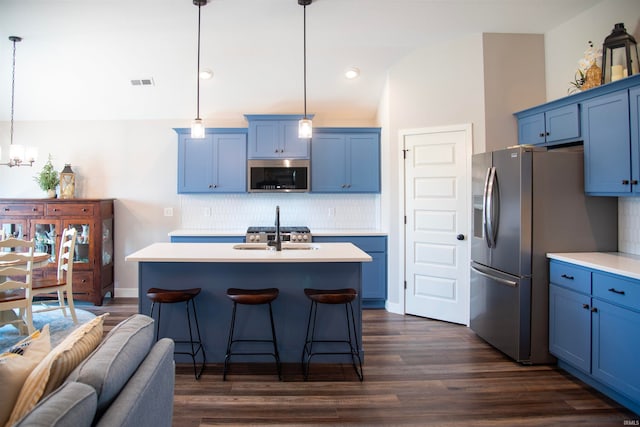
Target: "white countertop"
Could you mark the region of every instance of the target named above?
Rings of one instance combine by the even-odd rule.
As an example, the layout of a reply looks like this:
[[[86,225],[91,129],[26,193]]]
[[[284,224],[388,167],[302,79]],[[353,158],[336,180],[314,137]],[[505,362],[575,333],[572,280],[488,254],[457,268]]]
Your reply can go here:
[[[283,249],[283,251],[235,249],[236,243],[163,243],[152,244],[131,254],[124,259],[127,261],[142,262],[237,262],[241,263],[260,262],[279,262],[283,263],[296,262],[302,263],[317,262],[323,263],[334,262],[369,262],[373,259],[366,253],[351,243],[315,243],[309,244],[316,249],[306,250],[291,250]],[[283,244],[283,248],[304,245],[299,243]]]
[[[179,236],[195,237],[200,236],[245,236],[246,232],[246,229],[240,230],[222,230],[200,229],[177,229],[168,233],[168,237]],[[337,229],[327,230],[317,229],[319,230],[312,229],[311,231],[312,235],[319,236],[386,236],[388,233],[379,230],[371,229]]]
[[[548,253],[547,257],[554,260],[563,261],[586,267],[624,276],[640,280],[640,256],[636,255],[617,252],[585,252],[583,253]]]

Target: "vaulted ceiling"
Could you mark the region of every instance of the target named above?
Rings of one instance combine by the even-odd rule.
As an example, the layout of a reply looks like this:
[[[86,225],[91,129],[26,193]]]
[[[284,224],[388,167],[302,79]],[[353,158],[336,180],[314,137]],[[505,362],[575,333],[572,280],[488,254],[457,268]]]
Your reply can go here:
[[[15,120],[90,120],[193,119],[196,106],[196,45],[198,8],[189,0],[0,0],[0,120],[8,120],[10,108],[12,43],[7,38],[12,35],[23,36],[16,53]],[[307,8],[308,111],[317,114],[338,110],[357,120],[375,116],[388,68],[411,51],[470,33],[495,32],[518,33],[544,33],[596,4],[599,0],[314,0]],[[245,113],[301,113],[303,109],[303,8],[294,0],[211,0],[202,9],[202,68],[210,68],[214,74],[211,80],[201,82],[201,115],[205,118],[223,118]],[[342,74],[351,65],[362,70],[357,80],[346,80]],[[152,79],[153,86],[133,86],[131,80]]]

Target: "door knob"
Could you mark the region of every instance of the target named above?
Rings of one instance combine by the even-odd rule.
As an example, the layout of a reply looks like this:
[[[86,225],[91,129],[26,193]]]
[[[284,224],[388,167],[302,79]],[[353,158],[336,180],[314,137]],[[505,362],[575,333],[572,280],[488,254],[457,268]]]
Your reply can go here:
[[[459,241],[465,240],[465,236],[463,234],[459,234],[456,236],[457,240],[461,240]]]

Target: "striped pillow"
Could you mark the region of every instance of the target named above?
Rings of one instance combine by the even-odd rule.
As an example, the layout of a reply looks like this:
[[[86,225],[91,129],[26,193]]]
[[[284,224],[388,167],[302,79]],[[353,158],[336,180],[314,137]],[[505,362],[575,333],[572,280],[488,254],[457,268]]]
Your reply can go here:
[[[21,390],[10,417],[8,424],[12,425],[29,412],[41,399],[61,385],[70,372],[96,348],[103,336],[103,323],[106,313],[78,327],[47,355],[35,368],[27,378]]]

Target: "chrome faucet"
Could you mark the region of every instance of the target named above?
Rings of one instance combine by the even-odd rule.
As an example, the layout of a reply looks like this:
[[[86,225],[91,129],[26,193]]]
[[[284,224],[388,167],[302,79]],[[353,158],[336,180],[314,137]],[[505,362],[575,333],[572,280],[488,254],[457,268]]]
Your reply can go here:
[[[275,227],[276,227],[275,234],[275,241],[270,241],[268,242],[268,246],[275,246],[275,250],[277,251],[281,251],[282,249],[280,230],[280,213],[279,206],[276,206],[276,210]]]

